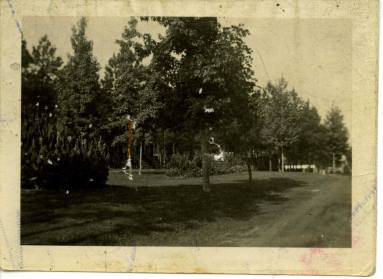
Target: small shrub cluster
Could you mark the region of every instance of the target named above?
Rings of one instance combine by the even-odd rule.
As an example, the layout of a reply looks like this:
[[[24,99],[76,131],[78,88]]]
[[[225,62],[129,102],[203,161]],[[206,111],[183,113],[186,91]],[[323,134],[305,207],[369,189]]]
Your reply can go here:
[[[170,159],[168,165],[168,169],[166,173],[169,176],[195,177],[202,177],[202,160],[200,155],[198,154],[191,158],[186,155],[177,154],[173,154]],[[229,173],[242,172],[247,170],[246,166],[241,159],[234,158],[232,154],[229,159],[225,159],[224,161],[213,161],[210,157],[210,174],[213,175],[227,174]]]
[[[167,165],[167,170],[166,175],[170,176],[197,177],[202,176],[202,160],[200,155],[198,154],[191,158],[188,156],[184,154],[179,154],[177,153],[172,155]]]
[[[215,161],[211,162],[211,173],[212,175],[216,175],[232,173],[247,171],[247,167],[243,163],[241,164],[237,164],[231,165],[230,162],[226,161],[218,162],[220,161]]]
[[[56,189],[76,189],[92,187],[104,185],[107,179],[108,174],[107,159],[107,150],[105,145],[98,139],[82,135],[74,137],[68,136],[62,131],[58,131],[56,122],[51,113],[39,112],[38,110],[30,119],[23,122],[21,165],[21,182],[23,188]]]

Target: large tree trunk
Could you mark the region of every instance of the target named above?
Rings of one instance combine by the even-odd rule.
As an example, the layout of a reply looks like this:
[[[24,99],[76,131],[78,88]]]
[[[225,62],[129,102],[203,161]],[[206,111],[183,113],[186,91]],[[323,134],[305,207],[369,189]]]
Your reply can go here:
[[[165,130],[163,130],[163,136],[162,134],[163,138],[163,166],[165,169],[166,165],[166,150],[165,135]]]
[[[203,128],[201,131],[201,145],[202,165],[202,172],[203,176],[202,183],[203,191],[208,192],[210,191],[210,178],[209,180],[210,173],[208,152],[208,142],[206,129]]]
[[[156,152],[158,155],[159,161],[161,168],[163,167],[162,152],[162,150],[160,150],[160,146],[157,142],[156,147]]]
[[[252,174],[251,161],[251,157],[247,157],[249,158],[246,158],[248,172],[248,176],[249,182],[252,182]]]
[[[251,164],[254,171],[257,171],[258,169],[258,162],[255,150],[254,149],[251,153]]]
[[[141,175],[142,167],[142,161],[143,145],[141,141],[140,143],[139,158],[139,175]]]
[[[284,150],[282,145],[281,152],[281,172],[284,172]]]
[[[272,158],[273,157],[269,156],[269,170],[271,173],[272,169]]]
[[[258,164],[257,155],[254,149],[251,154],[252,163],[253,169],[254,171],[258,170]]]
[[[335,161],[335,154],[333,151],[332,156],[332,172],[335,173],[336,164]]]

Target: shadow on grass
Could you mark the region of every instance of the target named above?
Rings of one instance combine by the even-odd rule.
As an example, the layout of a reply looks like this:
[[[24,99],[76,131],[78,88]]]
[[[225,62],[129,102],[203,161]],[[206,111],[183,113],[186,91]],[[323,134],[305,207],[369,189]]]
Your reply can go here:
[[[108,234],[148,235],[154,232],[170,232],[177,228],[186,229],[197,229],[201,224],[229,218],[236,220],[245,220],[260,213],[259,202],[281,203],[288,199],[282,193],[290,188],[303,186],[302,182],[286,178],[271,178],[262,180],[255,180],[250,184],[246,181],[236,181],[231,183],[211,185],[211,192],[207,193],[203,192],[201,186],[191,185],[152,187],[141,187],[137,189],[124,186],[107,186],[106,188],[72,192],[68,195],[62,192],[46,191],[23,193],[21,203],[22,212],[21,219],[21,238],[22,244],[69,244],[73,245],[88,242],[93,238]],[[53,235],[45,239],[43,235],[51,235],[59,231],[63,233],[78,232],[72,236],[58,241]],[[83,229],[96,224],[98,229]],[[97,243],[93,245],[106,245],[109,243]]]

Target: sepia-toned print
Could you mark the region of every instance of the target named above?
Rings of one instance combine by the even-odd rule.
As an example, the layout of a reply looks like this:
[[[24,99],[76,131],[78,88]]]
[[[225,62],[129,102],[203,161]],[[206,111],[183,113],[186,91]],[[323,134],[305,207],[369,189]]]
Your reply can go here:
[[[272,19],[209,17],[24,17],[21,53],[21,207],[20,240],[22,245],[237,247],[306,247],[351,248],[352,190],[352,144],[351,140],[352,108],[352,21],[347,19]]]

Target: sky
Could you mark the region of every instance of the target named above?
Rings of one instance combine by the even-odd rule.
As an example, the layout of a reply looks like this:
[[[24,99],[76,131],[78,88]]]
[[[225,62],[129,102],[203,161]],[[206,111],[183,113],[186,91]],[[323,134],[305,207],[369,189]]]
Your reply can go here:
[[[351,21],[344,19],[265,19],[243,18],[220,18],[221,25],[229,25],[242,23],[250,31],[250,35],[245,40],[252,50],[254,72],[260,86],[264,86],[269,80],[276,81],[283,76],[288,82],[290,88],[294,88],[303,99],[309,99],[311,104],[315,106],[323,119],[329,109],[333,106],[338,106],[343,113],[346,126],[351,134],[352,114],[352,82],[351,78],[352,64],[352,44]],[[56,54],[60,56],[66,61],[71,49],[70,39],[72,26],[78,21],[79,17],[24,17],[22,23],[22,30],[29,49],[36,44],[41,37],[46,34],[57,50]],[[88,17],[87,37],[93,41],[94,54],[101,66],[105,66],[112,55],[118,52],[118,46],[115,41],[120,38],[124,27],[129,22],[129,17]],[[163,28],[155,23],[138,24],[138,30],[142,32],[148,32],[154,35],[163,32]]]

